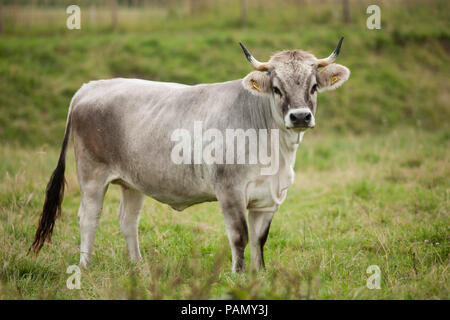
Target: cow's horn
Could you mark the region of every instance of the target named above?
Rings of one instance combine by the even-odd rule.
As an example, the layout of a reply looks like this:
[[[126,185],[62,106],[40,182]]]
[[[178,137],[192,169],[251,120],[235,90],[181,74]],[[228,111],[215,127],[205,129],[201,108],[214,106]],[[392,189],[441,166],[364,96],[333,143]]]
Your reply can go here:
[[[240,42],[239,43],[245,54],[247,59],[252,65],[255,69],[260,71],[264,71],[268,70],[268,63],[266,63],[260,62],[253,57],[244,45]]]
[[[318,67],[324,67],[334,62],[338,56],[340,51],[341,46],[344,38],[342,35],[341,37],[338,44],[336,48],[328,58],[318,60],[317,63]]]

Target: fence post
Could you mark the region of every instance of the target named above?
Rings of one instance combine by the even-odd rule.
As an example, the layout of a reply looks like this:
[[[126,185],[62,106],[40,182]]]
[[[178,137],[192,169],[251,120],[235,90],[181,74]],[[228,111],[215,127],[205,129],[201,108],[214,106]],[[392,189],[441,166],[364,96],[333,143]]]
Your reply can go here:
[[[0,0],[0,36],[2,33],[2,0]]]
[[[349,4],[349,0],[343,0],[343,9],[344,21],[346,24],[350,24],[351,23],[350,8]]]
[[[247,25],[247,0],[241,0],[241,27],[246,27]]]
[[[111,13],[112,21],[112,26],[114,31],[118,30],[117,29],[118,18],[117,17],[117,0],[110,0]]]

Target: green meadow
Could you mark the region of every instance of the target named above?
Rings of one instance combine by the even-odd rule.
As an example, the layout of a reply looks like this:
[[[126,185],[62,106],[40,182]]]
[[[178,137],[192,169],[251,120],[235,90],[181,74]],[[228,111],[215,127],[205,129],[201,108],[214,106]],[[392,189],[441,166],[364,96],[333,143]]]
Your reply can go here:
[[[65,7],[24,7],[17,5],[3,5],[0,41],[0,299],[450,299],[449,263],[450,243],[450,82],[450,4],[446,1],[375,1],[381,8],[381,30],[366,29],[368,1],[351,1],[351,23],[343,23],[340,1],[325,1],[315,5],[313,1],[296,2],[287,0],[274,3],[269,1],[248,1],[247,24],[241,26],[238,1],[215,1],[193,13],[174,0],[168,6],[135,8],[119,7],[117,27],[111,27],[109,7],[82,7],[82,30],[67,30]],[[66,267],[78,263],[80,239],[77,212],[80,200],[73,151],[70,144],[66,174],[67,185],[61,218],[57,221],[51,243],[46,244],[38,257],[27,256],[42,208],[46,184],[57,162],[70,99],[81,85],[91,80],[124,77],[197,84],[242,78],[252,70],[237,42],[242,41],[258,60],[265,61],[277,50],[298,48],[307,50],[319,57],[329,56],[341,35],[346,36],[337,63],[346,65],[352,72],[349,80],[338,90],[319,94],[315,129],[307,132],[297,154],[295,184],[289,189],[287,199],[275,215],[265,248],[266,271],[255,273],[250,268],[250,247],[246,251],[247,272],[231,274],[231,256],[219,203],[200,204],[180,212],[149,198],[145,200],[139,227],[139,237],[143,261],[138,264],[129,263],[117,216],[121,189],[112,185],[108,190],[95,243],[92,267],[82,271],[81,290],[68,290]],[[371,264],[380,268],[380,289],[369,289],[365,283],[372,274],[365,272]]]

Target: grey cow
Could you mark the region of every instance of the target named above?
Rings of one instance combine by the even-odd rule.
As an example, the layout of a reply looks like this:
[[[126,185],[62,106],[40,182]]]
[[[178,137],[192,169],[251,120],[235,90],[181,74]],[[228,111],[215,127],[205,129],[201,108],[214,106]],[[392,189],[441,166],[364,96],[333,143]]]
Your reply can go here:
[[[335,89],[349,78],[349,69],[334,62],[339,53],[343,37],[337,47],[328,58],[318,59],[310,53],[299,50],[282,51],[273,55],[268,62],[258,62],[241,43],[247,58],[256,70],[239,80],[210,84],[188,85],[132,79],[117,79],[93,81],[82,86],[73,97],[69,108],[65,133],[58,163],[47,186],[46,197],[35,238],[30,250],[38,254],[45,241],[51,237],[56,218],[60,215],[64,189],[65,158],[70,134],[72,131],[78,179],[81,193],[81,202],[78,214],[81,236],[80,265],[86,267],[90,264],[95,236],[106,190],[110,182],[121,186],[122,195],[119,211],[120,224],[131,260],[141,260],[138,239],[138,226],[139,214],[145,194],[178,210],[206,201],[219,201],[225,221],[226,229],[232,251],[232,272],[238,272],[244,268],[244,251],[250,237],[252,266],[256,269],[264,268],[263,250],[273,216],[285,198],[287,189],[293,183],[294,177],[293,167],[298,146],[306,130],[315,126],[317,92]],[[278,131],[279,163],[275,174],[261,175],[263,164],[229,163],[218,161],[212,164],[192,163],[175,163],[170,159],[175,143],[170,137],[175,130],[182,128],[187,132],[194,132],[194,123],[200,121],[204,129],[214,128],[221,133],[229,129],[258,130]],[[251,149],[245,146],[246,155],[250,156]],[[247,208],[249,229],[246,217]],[[271,150],[270,157],[276,153]]]

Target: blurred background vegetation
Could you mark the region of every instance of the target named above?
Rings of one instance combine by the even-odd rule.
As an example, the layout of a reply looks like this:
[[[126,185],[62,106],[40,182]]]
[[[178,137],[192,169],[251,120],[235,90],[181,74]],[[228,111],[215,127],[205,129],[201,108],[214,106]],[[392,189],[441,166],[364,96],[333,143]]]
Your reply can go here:
[[[270,1],[266,0],[159,0],[111,0],[87,1],[43,0],[1,1],[0,68],[0,141],[23,145],[53,144],[61,140],[70,98],[82,84],[91,80],[118,77],[127,77],[188,83],[219,82],[243,77],[251,70],[242,53],[237,41],[243,41],[258,60],[266,60],[276,50],[300,48],[310,51],[319,57],[327,56],[333,49],[341,35],[346,36],[339,62],[352,70],[351,80],[337,92],[319,95],[318,131],[351,134],[385,132],[401,125],[431,130],[447,128],[450,114],[449,103],[450,2],[445,0],[419,1],[394,0],[384,1],[331,0],[325,1],[291,0]],[[66,26],[66,6],[76,3],[81,9],[81,30],[68,30]],[[378,4],[381,9],[381,30],[366,29],[367,9],[368,4]]]

